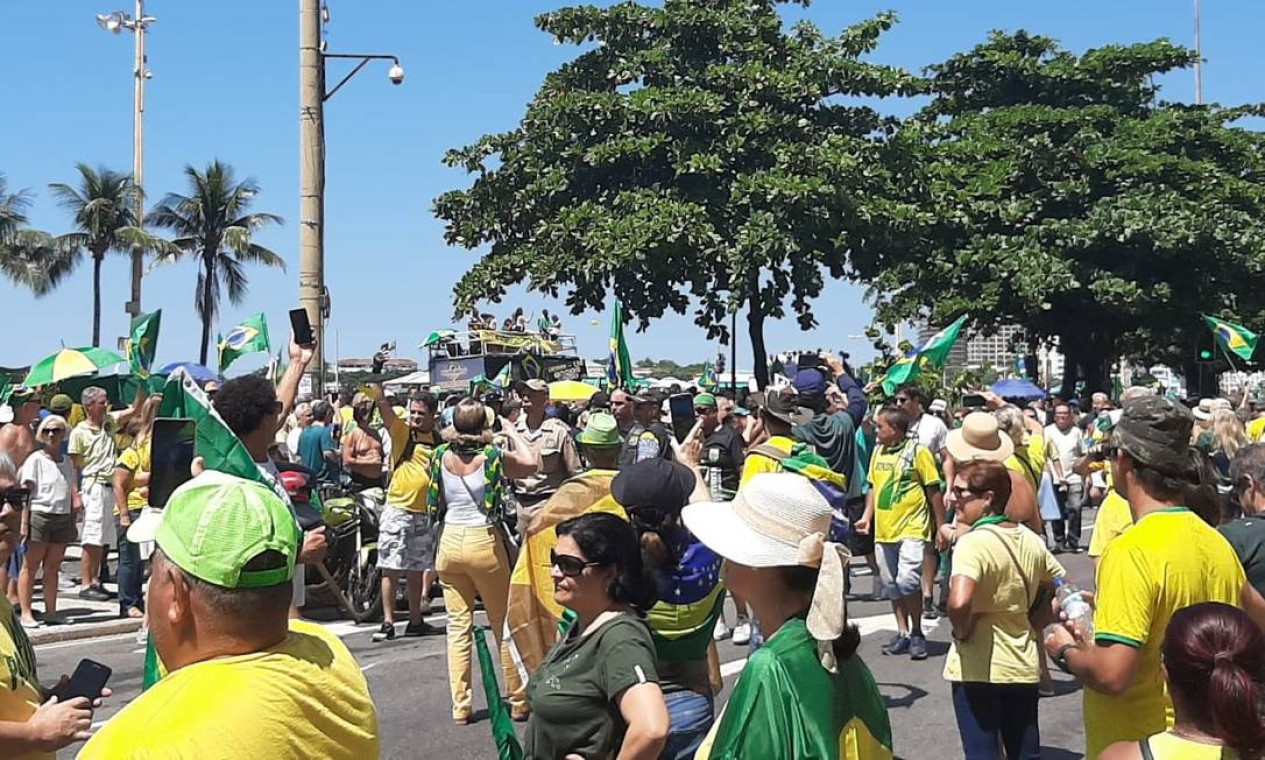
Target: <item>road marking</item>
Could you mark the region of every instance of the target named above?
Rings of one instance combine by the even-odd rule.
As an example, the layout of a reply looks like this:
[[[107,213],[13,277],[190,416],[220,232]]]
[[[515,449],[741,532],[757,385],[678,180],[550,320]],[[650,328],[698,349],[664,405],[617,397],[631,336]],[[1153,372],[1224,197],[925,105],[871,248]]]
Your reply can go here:
[[[372,668],[376,666],[381,663],[371,663],[360,668],[361,672],[365,672]]]

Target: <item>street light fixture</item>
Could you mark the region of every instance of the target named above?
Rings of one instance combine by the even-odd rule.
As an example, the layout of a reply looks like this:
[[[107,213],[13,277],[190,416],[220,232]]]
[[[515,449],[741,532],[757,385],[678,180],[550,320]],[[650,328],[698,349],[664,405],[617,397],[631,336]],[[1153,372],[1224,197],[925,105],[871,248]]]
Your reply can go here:
[[[325,283],[324,262],[325,139],[324,134],[324,103],[373,60],[389,60],[392,64],[388,72],[389,81],[398,86],[404,79],[404,71],[397,56],[381,54],[328,54],[321,24],[329,22],[329,9],[318,0],[300,0],[300,133],[301,138],[299,247],[300,251],[299,302],[307,312],[317,344],[312,371],[314,394],[323,394],[325,363],[325,322],[329,315],[330,295]],[[332,89],[325,89],[327,59],[348,59],[359,61]]]
[[[118,36],[125,30],[132,31],[135,37],[134,86],[134,152],[133,179],[138,191],[135,212],[137,227],[143,227],[144,216],[143,179],[143,127],[145,104],[145,82],[154,75],[147,65],[146,36],[147,28],[158,19],[144,14],[144,0],[136,0],[134,15],[119,11],[96,15],[97,24],[105,31]],[[135,317],[141,313],[141,282],[143,274],[143,253],[138,247],[131,250],[131,297],[125,308],[126,313]]]

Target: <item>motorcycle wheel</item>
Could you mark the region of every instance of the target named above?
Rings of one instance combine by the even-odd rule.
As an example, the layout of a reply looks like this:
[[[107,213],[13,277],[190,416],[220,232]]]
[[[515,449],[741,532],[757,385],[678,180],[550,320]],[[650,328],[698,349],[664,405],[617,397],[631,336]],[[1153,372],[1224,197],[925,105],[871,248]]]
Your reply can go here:
[[[345,586],[347,597],[353,609],[353,617],[356,623],[374,622],[382,619],[381,572],[377,564],[377,548],[369,549],[367,558],[362,567],[358,562],[354,563]]]

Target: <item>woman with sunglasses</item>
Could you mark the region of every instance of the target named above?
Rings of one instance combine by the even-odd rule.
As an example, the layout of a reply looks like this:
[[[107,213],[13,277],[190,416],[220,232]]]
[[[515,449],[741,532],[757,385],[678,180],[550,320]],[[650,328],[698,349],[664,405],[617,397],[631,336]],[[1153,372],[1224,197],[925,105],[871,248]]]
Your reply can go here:
[[[669,719],[657,672],[655,647],[643,615],[656,601],[655,583],[644,574],[640,547],[634,527],[620,517],[606,513],[593,513],[566,520],[557,526],[558,541],[551,553],[555,600],[577,616],[562,640],[552,649],[529,683],[528,694],[532,712],[526,731],[525,756],[530,760],[557,760],[561,758],[619,758],[623,760],[652,760],[659,757],[668,735]]]
[[[1041,757],[1038,712],[1041,650],[1028,613],[1041,588],[1066,573],[1038,535],[1014,522],[1004,514],[1013,483],[1005,465],[995,461],[972,460],[958,466],[946,503],[956,512],[956,524],[944,526],[943,535],[954,545],[948,607],[953,642],[944,667],[943,677],[952,684],[952,699],[966,760],[992,760],[998,756],[999,740],[1008,759]]]
[[[57,585],[62,562],[67,545],[77,539],[74,512],[82,508],[74,465],[62,449],[70,431],[65,418],[51,414],[41,422],[35,435],[40,448],[28,457],[22,466],[19,480],[31,493],[30,507],[22,512],[22,537],[27,543],[25,558],[18,578],[22,627],[35,628],[42,624],[35,618],[32,606],[36,573],[43,567],[44,589],[44,606],[43,623],[53,625],[69,623],[66,617],[57,612]]]

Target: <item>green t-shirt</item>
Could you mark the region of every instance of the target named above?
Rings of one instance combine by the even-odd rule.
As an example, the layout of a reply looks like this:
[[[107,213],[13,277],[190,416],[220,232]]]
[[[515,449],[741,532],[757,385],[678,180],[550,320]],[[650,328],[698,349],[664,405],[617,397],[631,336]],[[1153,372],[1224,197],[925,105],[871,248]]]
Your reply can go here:
[[[615,701],[630,687],[645,682],[657,683],[656,654],[649,629],[643,621],[629,614],[621,614],[605,622],[587,636],[581,636],[575,625],[550,652],[530,681],[527,692],[532,714],[526,730],[525,755],[526,760],[554,760],[572,753],[588,758],[607,758],[621,744],[626,728]]]
[[[1230,543],[1243,566],[1249,582],[1261,595],[1265,597],[1265,517],[1259,516],[1245,517],[1222,525],[1219,529],[1222,534]]]

